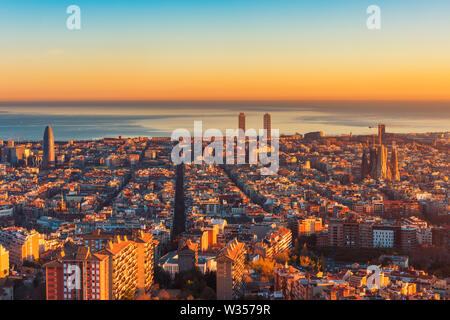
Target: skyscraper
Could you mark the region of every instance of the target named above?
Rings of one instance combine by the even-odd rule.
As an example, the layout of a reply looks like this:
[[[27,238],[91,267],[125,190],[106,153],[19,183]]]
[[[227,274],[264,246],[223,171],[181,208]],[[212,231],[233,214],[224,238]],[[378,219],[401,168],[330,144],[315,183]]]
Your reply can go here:
[[[239,116],[238,125],[239,123],[239,129],[242,129],[244,132],[245,133],[246,128],[245,119],[245,115],[244,113],[240,113]]]
[[[51,127],[47,126],[44,133],[43,148],[44,155],[43,158],[43,168],[47,169],[51,168],[55,166],[55,156],[54,137],[53,132]]]
[[[264,129],[267,130],[267,134],[270,138],[271,134],[271,117],[269,113],[266,113],[264,116]]]
[[[266,113],[264,116],[264,125],[265,133],[267,136],[267,141],[269,147],[271,144],[271,117],[269,113]]]

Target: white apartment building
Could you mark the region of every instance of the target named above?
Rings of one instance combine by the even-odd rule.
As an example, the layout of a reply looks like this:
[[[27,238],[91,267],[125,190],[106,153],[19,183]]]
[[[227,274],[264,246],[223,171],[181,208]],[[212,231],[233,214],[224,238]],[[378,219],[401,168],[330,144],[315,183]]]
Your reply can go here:
[[[373,232],[373,247],[376,248],[393,248],[394,246],[394,231],[392,230],[374,229]]]

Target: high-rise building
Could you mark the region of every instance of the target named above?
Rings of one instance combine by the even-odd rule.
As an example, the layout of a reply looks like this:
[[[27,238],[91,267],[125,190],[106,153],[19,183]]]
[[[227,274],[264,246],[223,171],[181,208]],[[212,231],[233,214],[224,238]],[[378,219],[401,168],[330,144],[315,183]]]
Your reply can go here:
[[[408,226],[402,226],[400,230],[400,249],[403,251],[409,251],[413,249],[417,246],[417,228],[412,227]]]
[[[129,240],[125,237],[116,236],[113,241],[108,241],[105,248],[92,254],[90,246],[78,246],[72,243],[66,244],[61,257],[45,265],[47,281],[47,300],[118,300],[125,299],[139,293],[145,294],[150,288],[153,283],[154,252],[156,244],[151,234],[140,231],[133,234],[133,240]],[[74,272],[78,273],[78,278],[74,277]]]
[[[137,254],[137,288],[138,292],[143,294],[149,291],[153,284],[154,276],[155,252],[158,242],[154,240],[152,234],[143,232],[142,230],[138,230],[134,236],[133,239],[136,244]]]
[[[136,244],[125,237],[123,240],[117,237],[115,242],[110,241],[104,250],[99,251],[100,254],[108,256],[109,280],[109,289],[108,300],[121,300],[130,295],[134,295],[138,288],[138,261]]]
[[[244,113],[240,113],[239,115],[238,126],[239,124],[239,129],[243,130],[244,134],[246,130],[246,125],[245,121],[246,121],[245,115]]]
[[[108,300],[110,289],[108,256],[100,254],[92,253],[89,247],[81,246],[77,246],[72,243],[67,243],[59,258],[50,262],[45,265],[46,273],[46,300]]]
[[[385,134],[385,125],[380,123],[379,125],[378,123],[378,140],[379,138],[378,144],[381,145],[382,145]]]
[[[9,253],[1,244],[0,246],[0,279],[8,276],[9,274]]]
[[[256,244],[254,250],[261,256],[265,258],[272,258],[280,253],[289,251],[292,247],[292,231],[284,227],[279,227],[278,229],[274,229],[268,232],[262,240]]]
[[[343,247],[344,243],[344,234],[343,221],[339,220],[330,220],[328,226],[329,247]]]
[[[316,233],[321,232],[323,229],[322,219],[320,218],[312,217],[308,217],[308,218],[300,220],[298,220],[298,236],[309,236]]]
[[[269,137],[271,137],[271,115],[268,113],[267,112],[264,116],[264,129],[266,130],[268,138]]]
[[[268,113],[267,112],[264,116],[264,126],[265,134],[267,138],[267,143],[270,148],[271,145],[271,138],[272,134],[271,127],[271,115]]]
[[[399,246],[400,234],[400,229],[398,226],[384,225],[374,225],[372,229],[373,231],[373,248],[393,248]]]
[[[44,152],[43,161],[43,168],[48,169],[49,169],[55,166],[55,154],[54,137],[52,129],[49,125],[45,129],[43,143],[43,154]]]
[[[240,298],[243,293],[244,285],[244,277],[245,257],[246,251],[244,243],[239,243],[236,238],[229,242],[219,253],[216,260],[217,262],[217,271],[216,275],[217,283],[217,300],[228,300]]]
[[[359,247],[360,243],[359,225],[357,222],[349,220],[347,221],[339,219],[333,219],[329,221],[328,229],[329,233],[328,234],[329,238],[328,240],[329,246],[334,247]]]

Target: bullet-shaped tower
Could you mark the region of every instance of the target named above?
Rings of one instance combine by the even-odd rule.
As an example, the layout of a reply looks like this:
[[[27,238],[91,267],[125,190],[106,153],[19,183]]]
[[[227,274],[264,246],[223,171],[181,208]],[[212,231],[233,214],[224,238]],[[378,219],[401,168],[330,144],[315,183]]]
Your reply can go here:
[[[52,129],[49,125],[45,129],[43,143],[43,163],[42,165],[44,169],[50,169],[54,167],[55,165],[55,154],[54,137]]]

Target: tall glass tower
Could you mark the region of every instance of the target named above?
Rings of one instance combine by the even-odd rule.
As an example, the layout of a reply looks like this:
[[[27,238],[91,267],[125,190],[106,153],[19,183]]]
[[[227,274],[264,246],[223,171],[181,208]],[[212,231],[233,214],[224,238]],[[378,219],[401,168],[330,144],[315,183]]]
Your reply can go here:
[[[43,153],[44,151],[43,160],[43,168],[45,169],[49,169],[54,167],[55,165],[55,156],[54,137],[53,132],[51,127],[47,126],[45,129],[43,143]]]

